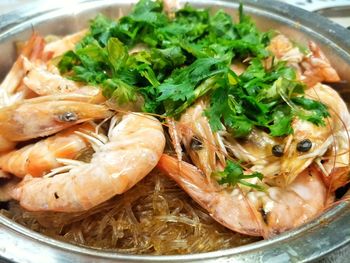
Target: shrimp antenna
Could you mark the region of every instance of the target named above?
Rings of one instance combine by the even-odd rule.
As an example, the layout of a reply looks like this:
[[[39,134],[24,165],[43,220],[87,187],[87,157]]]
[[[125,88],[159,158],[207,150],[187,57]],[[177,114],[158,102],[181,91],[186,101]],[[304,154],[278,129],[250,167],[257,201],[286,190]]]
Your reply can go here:
[[[349,202],[350,200],[350,191],[348,190],[341,199],[333,202],[328,203],[326,207],[324,208],[327,209],[331,209],[331,208],[336,206],[340,204],[345,202]],[[347,183],[350,183],[350,180],[348,180]]]
[[[31,28],[32,34],[35,34],[36,31],[35,30],[34,24],[32,22],[31,24]]]

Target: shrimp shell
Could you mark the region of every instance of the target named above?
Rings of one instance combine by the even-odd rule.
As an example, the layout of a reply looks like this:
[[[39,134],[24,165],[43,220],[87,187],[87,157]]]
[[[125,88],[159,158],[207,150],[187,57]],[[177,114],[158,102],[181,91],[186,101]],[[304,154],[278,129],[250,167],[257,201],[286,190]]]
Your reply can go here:
[[[308,87],[312,87],[316,84],[320,82],[337,82],[341,80],[336,70],[332,66],[327,58],[317,44],[309,40],[309,46],[311,53],[309,56],[306,56],[301,64],[304,70],[302,80]]]
[[[87,140],[74,132],[81,130],[88,130],[93,131],[94,126],[88,123],[84,123],[86,124],[74,126],[55,135],[39,141],[33,144],[30,144],[20,149],[9,152],[0,156],[0,170],[11,173],[18,177],[23,177],[28,174],[34,177],[39,177],[54,168],[61,166],[61,165],[57,160],[57,158],[67,158],[72,159],[81,151],[89,146],[89,144]]]
[[[9,141],[25,141],[31,139],[50,135],[58,132],[73,125],[93,119],[103,119],[109,117],[111,114],[107,107],[78,100],[89,100],[90,98],[85,96],[71,95],[65,96],[52,96],[40,97],[23,101],[14,105],[0,109],[0,135]]]
[[[66,173],[47,178],[39,178],[25,177],[23,181],[11,191],[11,196],[20,201],[21,206],[29,210],[36,211],[62,211],[66,212],[81,211],[87,210],[101,203],[118,194],[125,192],[147,175],[156,165],[163,151],[165,144],[165,139],[161,123],[157,119],[142,114],[130,113],[123,117],[120,123],[111,127],[108,136],[109,142],[100,146],[97,152],[93,155],[90,163],[82,163]]]
[[[54,66],[47,67],[47,65],[39,65],[30,61],[24,57],[23,60],[24,67],[27,72],[26,76],[22,79],[27,88],[34,92],[38,95],[43,96],[50,95],[69,94],[67,93],[76,94],[80,94],[85,95],[91,97],[90,102],[99,103],[103,102],[107,99],[102,95],[102,91],[100,88],[92,86],[83,86],[82,84],[65,78],[60,75],[58,69]]]
[[[78,32],[64,37],[57,40],[51,42],[46,45],[44,49],[45,52],[49,52],[53,54],[52,56],[55,57],[59,56],[66,52],[70,50],[74,50],[76,43],[80,41],[87,33],[87,29],[85,29]]]

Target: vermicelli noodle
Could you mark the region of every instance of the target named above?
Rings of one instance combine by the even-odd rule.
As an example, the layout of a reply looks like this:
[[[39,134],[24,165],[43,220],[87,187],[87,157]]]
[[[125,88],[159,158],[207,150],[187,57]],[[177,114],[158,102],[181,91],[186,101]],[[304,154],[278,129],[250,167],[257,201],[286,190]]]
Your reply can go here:
[[[216,222],[183,191],[172,181],[155,171],[129,191],[106,202],[95,208],[83,213],[29,212],[24,210],[15,202],[10,202],[8,210],[2,210],[2,213],[19,223],[33,230],[54,238],[76,244],[126,253],[163,255],[168,254],[181,254],[211,251],[239,246],[258,240],[258,238],[245,236],[227,229]]]

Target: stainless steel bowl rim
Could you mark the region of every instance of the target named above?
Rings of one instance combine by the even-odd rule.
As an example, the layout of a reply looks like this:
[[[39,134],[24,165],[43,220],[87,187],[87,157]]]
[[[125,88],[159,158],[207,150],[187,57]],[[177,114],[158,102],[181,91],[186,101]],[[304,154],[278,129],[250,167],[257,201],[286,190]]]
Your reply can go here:
[[[154,256],[146,255],[135,255],[123,254],[76,246],[47,237],[24,227],[3,216],[0,216],[0,241],[4,244],[4,248],[0,248],[0,256],[15,261],[23,260],[23,256],[8,253],[14,241],[19,248],[25,248],[29,245],[36,246],[54,258],[63,258],[54,253],[62,253],[69,261],[73,260],[86,261],[94,257],[94,261],[105,260],[115,260],[121,262],[129,261],[136,262],[144,261],[159,262],[180,261],[184,262],[203,261],[209,262],[213,261],[217,262],[266,261],[311,261],[321,257],[340,247],[350,243],[350,228],[346,227],[350,219],[350,205],[349,201],[344,202],[330,209],[313,221],[293,230],[284,233],[270,239],[235,248],[205,253],[186,255]],[[321,40],[335,49],[340,56],[344,56],[344,60],[350,64],[350,41],[349,32],[340,26],[316,14],[309,13],[299,8],[270,0],[258,1],[249,0],[244,2],[246,9],[255,12],[265,13],[269,17],[278,16],[280,20],[286,19],[292,26],[301,28],[306,32],[311,31],[314,38]],[[127,5],[137,1],[115,0],[99,0],[87,1],[82,0],[63,5],[50,3],[50,6],[40,6],[29,4],[13,12],[0,16],[0,42],[5,40],[11,35],[31,25],[35,25],[41,21],[64,14],[74,14],[74,10],[88,9],[102,5],[122,4]],[[187,1],[195,5],[213,5],[221,7],[237,7],[237,1],[191,0]]]

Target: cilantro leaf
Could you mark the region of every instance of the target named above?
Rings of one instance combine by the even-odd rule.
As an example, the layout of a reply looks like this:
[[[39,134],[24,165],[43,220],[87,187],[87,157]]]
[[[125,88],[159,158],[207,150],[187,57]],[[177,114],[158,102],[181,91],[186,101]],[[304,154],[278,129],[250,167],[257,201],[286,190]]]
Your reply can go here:
[[[111,30],[116,24],[116,22],[100,14],[96,16],[96,18],[91,21],[90,22],[90,32],[85,39],[83,39],[82,43],[83,45],[89,42],[94,39],[95,40],[97,40],[100,45],[105,46],[107,45],[108,40],[111,35]],[[92,38],[89,37],[91,36]]]
[[[120,105],[127,104],[125,103],[136,101],[136,92],[135,88],[131,86],[119,79],[107,79],[103,84],[104,89],[103,91],[105,96],[110,97],[117,101],[118,104]]]
[[[324,118],[328,117],[331,115],[329,113],[326,105],[318,101],[317,101],[303,97],[294,97],[296,98],[292,98],[292,102],[301,107],[297,112],[298,117],[304,120],[306,120],[313,123],[318,126],[323,126],[325,125]]]
[[[293,118],[298,117],[318,125],[324,125],[324,118],[329,116],[327,107],[319,102],[303,97],[305,86],[298,81],[295,70],[284,62],[273,61],[267,68],[265,58],[271,55],[266,49],[273,32],[260,32],[252,19],[243,12],[243,5],[239,6],[239,18],[236,24],[230,15],[221,10],[213,14],[207,9],[196,9],[188,4],[176,12],[174,17],[168,17],[163,10],[163,2],[159,0],[140,0],[128,15],[121,18],[117,21],[99,15],[90,22],[90,29],[86,36],[76,45],[75,50],[66,52],[58,63],[59,71],[70,79],[100,87],[106,97],[111,98],[119,104],[123,104],[134,101],[136,97],[142,95],[144,103],[142,110],[176,118],[202,96],[210,103],[205,112],[213,131],[225,129],[235,137],[246,137],[254,127],[263,129],[273,136],[284,136],[294,132],[291,125]],[[248,68],[238,77],[229,67],[237,61]]]
[[[273,121],[271,125],[269,125],[270,133],[270,135],[275,136],[279,136],[288,135],[292,133],[293,131],[291,124],[293,117],[291,109],[288,105],[280,105],[273,110],[272,117]]]
[[[239,184],[254,188],[261,191],[263,190],[263,187],[259,185],[250,183],[246,181],[246,179],[255,178],[257,178],[261,180],[263,179],[263,175],[261,173],[255,172],[248,175],[244,174],[243,169],[239,164],[230,160],[228,160],[225,168],[224,171],[218,172],[214,172],[213,176],[218,180],[219,184],[228,184],[228,185],[233,187]]]
[[[124,66],[128,58],[128,54],[127,49],[117,38],[110,38],[107,43],[107,47],[108,59],[115,75],[118,72],[120,68]]]
[[[190,99],[194,94],[194,87],[192,86],[190,81],[186,79],[186,80],[181,83],[176,84],[171,80],[160,85],[158,88],[161,94],[157,99],[159,101],[163,101],[169,99],[173,101],[179,101],[177,100],[185,101],[186,99]]]
[[[169,104],[169,100],[173,102],[190,100],[192,103],[194,99],[205,94],[201,93],[196,96],[195,91],[196,87],[203,81],[210,77],[221,73],[225,71],[225,69],[221,68],[223,60],[212,58],[202,58],[195,61],[195,62],[188,66],[174,71],[173,74],[160,85],[159,84],[158,88],[160,95],[157,99],[157,101],[163,101],[167,100]],[[168,107],[168,111],[174,113],[177,105],[172,103],[173,107]]]

